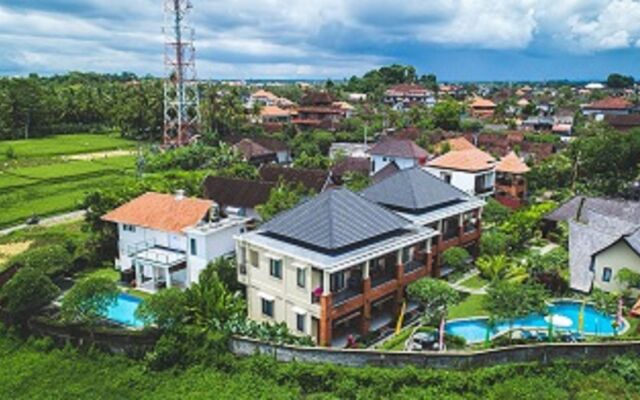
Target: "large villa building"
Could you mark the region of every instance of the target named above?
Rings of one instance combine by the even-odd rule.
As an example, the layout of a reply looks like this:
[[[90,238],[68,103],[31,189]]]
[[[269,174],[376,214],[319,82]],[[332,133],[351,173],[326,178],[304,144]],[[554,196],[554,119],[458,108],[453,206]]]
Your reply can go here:
[[[475,245],[480,235],[480,212],[483,202],[467,195],[418,168],[399,172],[359,194],[343,189],[329,190],[276,217],[256,230],[237,236],[238,278],[246,287],[249,318],[258,321],[285,322],[291,331],[310,336],[321,345],[344,347],[349,336],[365,335],[395,322],[405,300],[405,287],[422,276],[437,276],[441,273],[437,259],[440,252],[453,246]],[[417,304],[407,303],[406,312],[416,311]]]

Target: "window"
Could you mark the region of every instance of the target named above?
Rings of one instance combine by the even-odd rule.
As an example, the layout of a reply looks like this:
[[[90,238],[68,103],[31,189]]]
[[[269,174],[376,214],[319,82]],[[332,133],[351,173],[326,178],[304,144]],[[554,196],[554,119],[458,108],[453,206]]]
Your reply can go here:
[[[402,263],[406,263],[410,261],[411,257],[411,247],[406,247],[402,249]]]
[[[196,256],[197,254],[197,246],[196,239],[192,238],[190,240],[190,253],[192,256]]]
[[[276,278],[281,279],[282,277],[282,260],[272,259],[270,259],[270,275]]]
[[[123,224],[123,230],[126,231],[131,232],[135,232],[136,229],[134,225],[127,224]]]
[[[296,313],[296,329],[300,332],[305,332],[305,315]]]
[[[269,317],[273,317],[274,315],[274,301],[263,298],[261,299],[262,303],[262,314]]]
[[[304,268],[297,268],[297,283],[298,287],[303,288],[306,286],[306,269]]]
[[[257,268],[259,267],[259,257],[258,252],[254,250],[250,250],[249,253],[249,260],[250,264]]]
[[[345,285],[345,280],[344,271],[340,271],[331,275],[330,281],[331,287],[331,291],[333,292],[337,292],[343,289]]]
[[[441,179],[447,183],[451,183],[452,177],[453,176],[449,173],[445,172],[441,172]]]
[[[603,270],[603,274],[602,278],[603,282],[610,282],[612,276],[612,272],[611,268],[605,267]]]

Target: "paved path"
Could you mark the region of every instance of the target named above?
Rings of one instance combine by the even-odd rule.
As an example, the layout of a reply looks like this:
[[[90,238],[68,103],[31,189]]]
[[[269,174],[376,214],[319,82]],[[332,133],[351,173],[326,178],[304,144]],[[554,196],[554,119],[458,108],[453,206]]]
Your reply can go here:
[[[471,294],[475,294],[482,295],[486,294],[486,286],[481,288],[469,288],[462,285],[462,283],[471,278],[479,274],[479,270],[475,269],[465,274],[465,275],[457,281],[453,283],[450,283],[450,286],[459,291]]]
[[[80,210],[67,213],[44,218],[43,217],[38,225],[31,225],[23,224],[0,230],[0,236],[4,236],[16,231],[35,226],[53,226],[70,222],[81,220],[85,214],[85,210]]]

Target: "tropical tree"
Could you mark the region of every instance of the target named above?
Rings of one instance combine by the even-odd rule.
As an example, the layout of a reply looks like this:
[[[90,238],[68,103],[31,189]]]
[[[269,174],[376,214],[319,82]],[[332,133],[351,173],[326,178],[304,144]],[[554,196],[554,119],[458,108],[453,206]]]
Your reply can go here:
[[[547,310],[546,302],[547,293],[542,286],[535,284],[522,284],[506,281],[498,281],[493,283],[488,287],[486,296],[483,299],[484,308],[489,312],[491,321],[508,321],[509,325],[509,337],[511,341],[513,324],[514,320],[521,317],[525,317],[533,313],[546,314]]]
[[[445,264],[450,267],[457,271],[462,271],[465,269],[470,258],[471,257],[468,251],[463,248],[459,247],[453,247],[446,250],[442,255],[442,259]]]
[[[116,303],[119,294],[119,290],[115,282],[107,278],[99,277],[91,277],[76,283],[66,294],[62,300],[61,315],[64,320],[70,322],[76,322],[92,324],[105,317],[109,307]]]
[[[504,254],[508,251],[509,245],[509,237],[503,232],[499,230],[495,229],[483,233],[480,242],[480,251],[483,256],[495,256],[499,255]]]
[[[51,302],[59,294],[59,289],[44,272],[39,269],[27,267],[22,267],[0,290],[0,304],[3,310],[14,318],[21,318],[25,319]]]
[[[482,276],[492,282],[501,281],[506,281],[514,283],[520,283],[526,280],[528,276],[526,269],[522,266],[516,264],[504,254],[501,254],[493,256],[484,256],[476,260],[476,264]]]
[[[369,175],[361,173],[355,172],[348,172],[343,176],[344,186],[353,191],[358,192],[363,190],[368,187],[371,183],[371,179]]]
[[[169,288],[159,292],[143,301],[136,311],[136,317],[143,321],[145,326],[156,325],[161,329],[165,330],[169,330],[174,328],[185,321],[187,311],[185,294],[178,288]]]
[[[435,321],[440,321],[439,333],[440,337],[440,343],[443,343],[444,331],[444,325],[448,311],[448,308],[458,303],[461,299],[461,294],[450,286],[447,282],[441,280],[430,278],[424,278],[410,284],[407,288],[408,296],[421,304],[424,308],[424,318],[426,323],[431,323]]]
[[[225,285],[219,277],[214,264],[210,264],[207,268],[200,273],[199,281],[191,286],[185,293],[185,298],[188,323],[198,326],[207,327],[215,327],[219,328],[231,318],[238,315],[242,315],[245,309],[244,302],[229,291]]]
[[[256,207],[257,211],[263,220],[267,221],[271,219],[281,212],[289,209],[297,205],[308,192],[301,184],[294,185],[280,181],[276,187],[271,190],[268,201],[265,203]]]

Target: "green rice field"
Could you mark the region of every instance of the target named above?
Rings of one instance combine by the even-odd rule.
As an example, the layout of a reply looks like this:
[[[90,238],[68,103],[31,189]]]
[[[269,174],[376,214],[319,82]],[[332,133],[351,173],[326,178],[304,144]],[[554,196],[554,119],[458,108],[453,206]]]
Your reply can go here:
[[[109,135],[64,135],[51,138],[25,141],[13,147],[18,155],[17,161],[0,169],[0,228],[23,223],[30,215],[49,216],[78,209],[81,201],[89,190],[114,185],[125,176],[134,172],[135,166],[135,156],[117,156],[87,160],[65,160],[63,156],[68,155],[65,151],[75,154],[99,152],[131,147],[134,143]],[[21,153],[26,157],[39,158],[37,163],[21,162]],[[4,154],[1,149],[6,148],[8,142],[4,141],[0,143],[0,158]],[[71,143],[71,139],[78,141],[75,145]]]
[[[68,155],[117,150],[131,149],[135,147],[135,142],[122,138],[116,134],[73,134],[71,135],[59,135],[42,138],[38,138],[25,140],[10,140],[0,141],[0,162],[8,160],[8,149],[12,148],[17,160],[39,158],[45,158]]]

